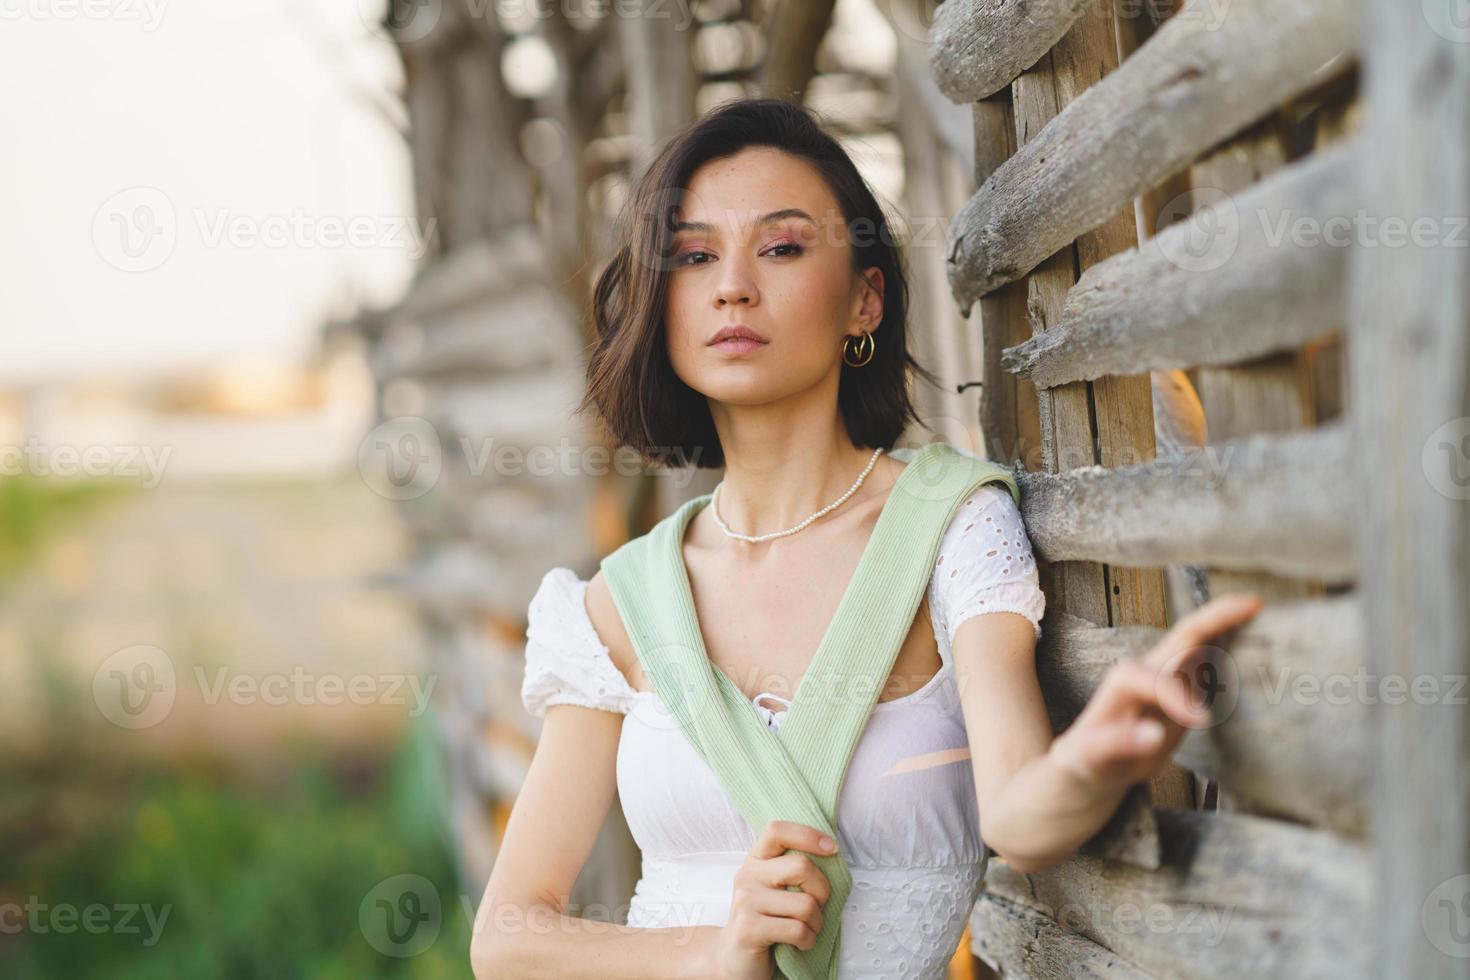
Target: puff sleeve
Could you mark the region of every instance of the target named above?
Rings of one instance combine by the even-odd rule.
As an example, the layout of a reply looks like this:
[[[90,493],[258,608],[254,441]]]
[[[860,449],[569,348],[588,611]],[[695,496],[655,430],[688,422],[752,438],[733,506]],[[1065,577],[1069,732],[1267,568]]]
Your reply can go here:
[[[522,703],[534,717],[543,718],[548,707],[559,704],[572,704],[622,713],[629,711],[635,691],[612,660],[608,648],[602,644],[586,612],[585,593],[588,585],[569,568],[557,567],[545,573],[529,605],[525,670],[521,692]]]
[[[990,612],[1014,612],[1030,620],[1038,640],[1041,635],[1040,621],[1045,611],[1045,597],[1039,585],[1039,576],[1020,510],[1007,488],[1001,483],[987,483],[975,489],[959,506],[942,539],[934,575],[940,616],[951,646],[959,626],[972,617]]]

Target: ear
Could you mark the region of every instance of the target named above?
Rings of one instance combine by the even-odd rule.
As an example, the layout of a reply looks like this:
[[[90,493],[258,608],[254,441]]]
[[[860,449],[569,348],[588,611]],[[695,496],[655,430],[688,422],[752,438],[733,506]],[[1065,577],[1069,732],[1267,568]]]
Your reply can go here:
[[[881,323],[884,312],[884,277],[881,269],[874,267],[863,271],[854,325],[860,331],[874,332]],[[854,332],[853,336],[860,335]]]

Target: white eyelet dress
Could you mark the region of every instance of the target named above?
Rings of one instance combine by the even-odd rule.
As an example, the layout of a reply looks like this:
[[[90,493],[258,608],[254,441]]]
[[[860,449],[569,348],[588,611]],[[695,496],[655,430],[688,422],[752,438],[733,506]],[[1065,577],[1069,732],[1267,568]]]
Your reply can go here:
[[[854,884],[844,909],[838,975],[843,980],[943,980],[979,890],[985,847],[981,839],[967,734],[952,661],[953,635],[968,618],[991,612],[1016,612],[1031,621],[1038,637],[1046,603],[1019,510],[1003,484],[982,484],[961,503],[943,536],[927,596],[942,666],[930,681],[909,695],[876,704],[851,758],[838,802],[837,837]],[[522,701],[536,718],[552,705],[571,704],[625,713],[617,757],[617,786],[627,824],[642,853],[642,872],[629,908],[627,925],[655,928],[724,924],[728,918],[735,874],[755,842],[755,834],[655,693],[632,689],[595,632],[583,604],[587,583],[560,566],[546,573],[530,605]],[[773,730],[787,713],[764,703],[790,701],[764,691],[752,703]]]

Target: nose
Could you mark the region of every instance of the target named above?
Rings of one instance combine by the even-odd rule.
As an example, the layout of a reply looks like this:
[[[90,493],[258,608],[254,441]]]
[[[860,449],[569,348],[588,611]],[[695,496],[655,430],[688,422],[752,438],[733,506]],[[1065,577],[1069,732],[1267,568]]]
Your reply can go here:
[[[714,293],[714,301],[717,308],[723,308],[728,305],[738,303],[752,306],[758,299],[758,292],[752,279],[746,270],[742,261],[736,257],[721,261],[721,272]]]

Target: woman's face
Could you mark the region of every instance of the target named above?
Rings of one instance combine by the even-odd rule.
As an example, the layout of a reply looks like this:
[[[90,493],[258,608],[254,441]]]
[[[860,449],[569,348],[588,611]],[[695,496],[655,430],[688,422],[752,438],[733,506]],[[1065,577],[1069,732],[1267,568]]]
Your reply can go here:
[[[720,403],[754,405],[787,397],[839,376],[843,339],[876,329],[882,317],[883,276],[875,267],[861,276],[853,272],[851,236],[839,205],[819,173],[805,161],[770,147],[751,147],[729,158],[708,162],[695,172],[679,214],[668,285],[666,314],[668,353],[676,375],[693,389]],[[765,341],[712,344],[722,328],[742,323]]]

